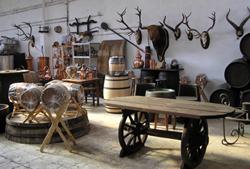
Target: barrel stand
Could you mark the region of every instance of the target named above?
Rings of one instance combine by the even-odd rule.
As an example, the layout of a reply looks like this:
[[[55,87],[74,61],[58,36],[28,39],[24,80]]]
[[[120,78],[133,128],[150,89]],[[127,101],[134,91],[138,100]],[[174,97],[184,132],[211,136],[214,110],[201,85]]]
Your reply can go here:
[[[206,119],[199,119],[185,118],[184,123],[184,127],[183,132],[159,130],[155,129],[150,129],[148,115],[148,113],[144,112],[139,112],[132,110],[124,109],[122,118],[120,122],[118,132],[119,142],[121,146],[120,157],[123,157],[136,152],[140,150],[144,145],[148,136],[149,135],[159,137],[169,138],[170,139],[181,140],[181,159],[182,157],[181,169],[190,169],[194,168],[199,165],[202,161],[204,157],[209,140],[208,133],[208,127]]]
[[[59,112],[54,112],[56,115],[56,117],[53,117],[51,112],[48,111],[48,114],[51,121],[51,127],[50,127],[48,132],[40,148],[40,151],[43,152],[45,145],[50,143],[52,136],[55,131],[59,134],[65,145],[67,149],[71,152],[72,150],[72,148],[69,142],[70,140],[74,145],[76,144],[75,139],[71,132],[69,130],[62,118],[63,113],[66,112],[67,108],[68,108],[69,102],[65,104],[57,111]],[[63,128],[66,132],[69,137],[69,140],[67,140],[65,136],[63,134],[59,126],[58,126],[60,122]]]
[[[42,113],[46,119],[50,120],[50,117],[46,114],[48,114],[44,109],[42,105],[40,105],[42,104],[38,105],[36,109],[34,111],[30,112],[29,113],[25,120],[22,122],[24,123],[28,121],[31,122],[34,120],[35,121],[38,123],[39,123],[39,120],[36,119],[36,116],[40,113]]]

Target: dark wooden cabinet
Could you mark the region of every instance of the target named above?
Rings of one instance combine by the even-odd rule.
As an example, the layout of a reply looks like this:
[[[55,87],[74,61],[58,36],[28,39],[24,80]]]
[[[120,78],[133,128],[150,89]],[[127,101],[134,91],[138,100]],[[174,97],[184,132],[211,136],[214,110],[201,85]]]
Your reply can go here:
[[[175,90],[176,94],[178,93],[179,84],[180,74],[179,76],[180,71],[185,70],[181,68],[182,69],[148,69],[144,68],[142,69],[141,70],[141,76],[140,74],[141,79],[144,79],[144,77],[152,77],[154,82],[156,83],[156,80],[159,79],[166,79],[166,82],[165,82],[163,87],[166,88],[170,88]]]

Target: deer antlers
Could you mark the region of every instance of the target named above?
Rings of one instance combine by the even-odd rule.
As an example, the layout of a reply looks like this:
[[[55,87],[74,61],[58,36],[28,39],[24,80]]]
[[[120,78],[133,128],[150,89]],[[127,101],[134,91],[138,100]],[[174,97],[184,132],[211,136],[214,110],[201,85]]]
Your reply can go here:
[[[130,36],[134,33],[136,32],[125,23],[127,22],[125,22],[123,17],[126,13],[126,8],[125,8],[122,13],[117,12],[117,13],[121,18],[122,19],[116,21],[123,24],[127,27],[125,28],[121,28],[121,30],[128,30],[131,31],[127,34]]]
[[[32,34],[32,28],[31,24],[27,22],[23,22],[24,24],[28,26],[30,30],[29,33],[25,33],[25,32],[21,27],[21,26],[15,24],[14,27],[21,31],[21,33],[17,33],[18,36],[24,36],[22,40],[25,41],[26,41],[26,40],[30,42],[32,47],[36,46],[35,45],[35,38]]]
[[[188,23],[188,18],[191,14],[191,13],[187,16],[183,14],[183,16],[185,19],[183,20],[186,20],[182,23],[184,24],[188,27],[189,31],[189,32],[193,32],[197,33],[193,35],[197,38],[200,38],[201,46],[205,49],[207,49],[209,46],[210,42],[209,31],[213,28],[215,24],[216,18],[215,12],[213,12],[211,17],[208,18],[211,19],[213,22],[211,26],[205,31],[204,31],[201,33],[196,29],[190,27]]]
[[[250,17],[250,10],[247,6],[248,12],[249,10],[249,15],[243,20],[239,26],[234,23],[234,22],[229,19],[230,8],[229,10],[227,14],[226,13],[226,18],[229,23],[230,24],[231,24],[234,29],[235,29],[237,38],[238,39],[243,36],[244,32],[244,31],[243,27]]]
[[[166,24],[166,15],[163,20],[163,24],[172,31],[174,32],[175,39],[178,40],[179,39],[181,35],[181,31],[179,27],[184,21],[185,18],[184,15],[182,15],[183,17],[181,21],[175,26],[175,28],[172,27]]]

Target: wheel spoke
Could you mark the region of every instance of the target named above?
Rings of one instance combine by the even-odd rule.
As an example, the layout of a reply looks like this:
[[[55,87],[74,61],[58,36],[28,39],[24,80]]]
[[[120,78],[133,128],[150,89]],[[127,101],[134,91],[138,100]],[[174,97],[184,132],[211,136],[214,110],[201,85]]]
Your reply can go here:
[[[138,117],[138,113],[134,113],[134,122],[137,123],[139,122]]]
[[[135,124],[135,122],[131,116],[132,115],[128,115],[128,116],[130,120],[131,124]]]
[[[127,133],[122,137],[125,138],[134,132],[132,131],[131,131]]]
[[[126,127],[131,128],[133,130],[136,128],[126,123],[125,125],[124,123],[124,129],[126,129]]]
[[[141,137],[140,136],[142,135],[138,135],[138,139],[141,144],[142,142]]]
[[[131,143],[134,137],[134,135],[132,135],[128,141],[127,146],[131,145]]]
[[[136,136],[134,134],[133,141],[133,145],[137,144],[136,143]]]
[[[141,116],[145,113],[142,112],[138,112],[140,113],[139,118],[139,123],[141,121],[143,116]]]

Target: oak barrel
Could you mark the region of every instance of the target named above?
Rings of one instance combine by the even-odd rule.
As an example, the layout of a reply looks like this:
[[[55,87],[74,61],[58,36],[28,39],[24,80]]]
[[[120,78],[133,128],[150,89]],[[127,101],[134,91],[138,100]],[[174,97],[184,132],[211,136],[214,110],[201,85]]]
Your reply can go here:
[[[250,64],[243,58],[239,58],[230,63],[226,68],[224,74],[226,82],[232,87],[235,88],[239,89],[246,88],[250,83]]]
[[[228,105],[235,107],[235,106],[239,106],[239,91],[231,89],[228,85],[229,84],[221,84],[215,91],[214,90],[210,96],[210,102],[215,103],[223,104]]]
[[[104,82],[104,86],[103,93],[104,99],[108,99],[116,97],[127,96],[131,95],[130,94],[130,88],[129,77],[127,76],[122,76],[118,77],[106,75],[105,78]],[[106,111],[110,113],[121,113],[121,109],[113,107],[108,106],[104,106],[106,107]]]
[[[16,118],[11,118],[10,114],[6,118],[6,122],[5,137],[9,140],[16,142],[28,144],[41,144],[45,137],[51,125],[51,123],[43,121],[39,123],[23,123],[24,119],[17,116],[14,117]],[[88,133],[90,129],[89,122],[87,115],[87,114],[83,116],[79,116],[75,117],[75,116],[65,118],[64,120],[69,129],[75,138],[78,138]],[[50,143],[63,142],[57,132],[55,132]],[[66,133],[63,128],[61,128],[63,133],[66,135]]]
[[[241,103],[246,102],[250,102],[250,89],[246,90],[245,90],[242,92],[241,93],[240,99],[241,97]]]
[[[123,56],[113,56],[109,58],[109,75],[114,76],[119,76],[124,75],[125,71],[125,60]]]
[[[250,46],[249,48],[250,44],[250,33],[246,34],[241,40],[240,45],[241,54],[242,53],[244,58],[248,60],[250,60]]]

